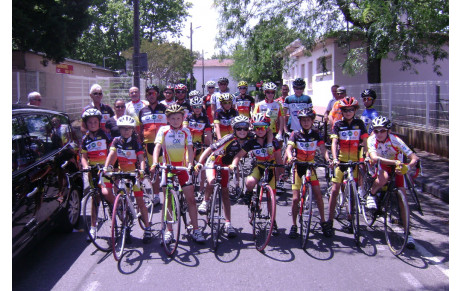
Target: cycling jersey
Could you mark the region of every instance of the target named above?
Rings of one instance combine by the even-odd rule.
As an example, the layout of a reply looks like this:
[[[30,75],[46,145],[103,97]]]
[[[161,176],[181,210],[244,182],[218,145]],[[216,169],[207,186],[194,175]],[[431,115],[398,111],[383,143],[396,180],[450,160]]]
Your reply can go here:
[[[211,131],[211,126],[207,117],[208,116],[203,113],[205,112],[201,112],[200,115],[197,116],[193,113],[188,116],[185,120],[183,124],[189,128],[192,135],[192,141],[195,142],[204,143],[204,132],[207,131]]]
[[[104,131],[106,130],[105,125],[108,120],[113,116],[115,115],[114,112],[110,106],[102,103],[100,105],[100,109],[97,108],[94,104],[94,102],[93,102],[89,105],[88,105],[83,109],[82,114],[88,109],[92,108],[96,108],[97,109],[101,112],[102,116],[102,118],[100,124],[100,128]]]
[[[339,101],[336,101],[332,107],[331,111],[329,112],[329,116],[333,117],[332,118],[332,125],[334,125],[337,121],[342,119],[343,116],[342,113],[341,109],[339,107]]]
[[[379,116],[378,115],[377,111],[372,107],[369,107],[364,110],[360,118],[364,123],[367,129],[367,131],[370,135],[372,131],[372,120]]]
[[[236,109],[240,115],[243,115],[249,118],[251,118],[250,113],[251,108],[255,106],[255,101],[253,97],[249,95],[240,95],[235,98]]]
[[[296,153],[297,160],[301,162],[314,162],[315,154],[316,154],[316,150],[320,145],[324,144],[324,141],[320,139],[319,133],[311,129],[307,132],[303,129],[300,131],[294,131],[290,136],[288,143],[290,145],[295,149]]]
[[[143,127],[143,131],[144,143],[153,143],[160,127],[164,125],[167,125],[167,121],[165,113],[167,109],[165,105],[161,104],[157,104],[154,109],[149,106],[142,108],[139,113],[139,119]]]
[[[187,117],[192,111],[192,109],[189,102],[184,99],[180,104],[179,101],[176,101],[176,104],[181,105],[181,106],[184,110],[184,112],[185,110],[184,117]]]
[[[160,127],[157,135],[155,140],[155,144],[161,144],[163,152],[163,156],[166,163],[176,166],[186,166],[187,149],[187,145],[192,145],[192,140],[190,130],[186,128],[181,127],[177,129],[173,129],[168,125]]]
[[[168,102],[165,98],[165,100],[160,101],[160,104],[162,104],[166,106],[168,108],[173,104],[175,104],[176,103],[174,99],[172,99],[169,101]]]
[[[213,155],[217,157],[216,160],[220,159],[223,165],[230,165],[235,157],[239,152],[241,150],[241,146],[238,138],[232,133],[225,136],[216,142],[210,145],[211,150],[213,151]],[[249,140],[254,138],[254,134],[248,135],[245,140]]]
[[[231,122],[234,117],[238,116],[238,112],[233,108],[230,108],[230,110],[226,111],[222,108],[221,108],[216,111],[214,121],[215,124],[219,124],[220,128],[221,137],[223,137],[228,134],[233,133],[233,128],[232,130]]]
[[[331,136],[331,139],[338,139],[339,150],[339,154],[338,159],[343,162],[354,161],[359,161],[359,145],[363,138],[367,138],[368,134],[366,129],[362,120],[354,118],[349,125],[344,119],[338,121],[334,124]]]
[[[207,94],[207,95],[203,97],[203,101],[205,105],[206,109],[206,113],[210,123],[213,123],[213,119],[211,107],[211,94]]]
[[[290,115],[288,123],[288,127],[290,127],[290,130],[301,130],[302,128],[298,119],[297,115],[299,111],[305,108],[309,108],[313,107],[311,97],[307,95],[302,95],[299,97],[295,96],[297,95],[292,95],[285,98],[284,106],[288,111],[289,115]]]
[[[229,93],[232,97],[232,101],[234,105],[235,103],[235,96],[233,96],[230,92],[228,88],[226,92],[216,92],[211,96],[211,100],[210,102],[216,106],[216,111],[222,107],[219,100],[220,95],[224,93]]]
[[[412,154],[413,152],[400,138],[395,135],[390,133],[387,138],[384,142],[380,142],[376,139],[376,135],[371,135],[367,141],[369,154],[373,152],[377,154],[377,156],[387,159],[392,160],[401,160],[401,154],[408,156]]]
[[[146,100],[139,100],[135,102],[131,101],[127,103],[126,104],[125,115],[128,115],[135,119],[136,123],[136,132],[140,134],[140,122],[138,117],[141,109],[148,106],[149,104]]]
[[[126,140],[123,137],[119,136],[115,137],[110,147],[110,151],[116,151],[119,167],[121,171],[134,171],[136,168],[137,156],[143,153],[142,147],[136,139],[131,137]]]
[[[88,131],[84,137],[83,136],[81,147],[81,153],[87,153],[89,165],[94,165],[99,164],[104,165],[108,155],[107,151],[109,144],[109,140],[105,133],[100,129],[94,134],[94,137],[91,137]]]
[[[255,106],[253,114],[254,115],[257,113],[265,113],[266,116],[270,117],[271,121],[270,122],[270,128],[275,135],[278,131],[278,124],[277,122],[279,118],[284,116],[284,112],[280,103],[276,101],[268,102],[265,100],[262,101],[257,103]]]
[[[276,99],[274,100],[278,102],[282,105],[283,110],[285,107],[285,98],[287,98],[282,96]],[[284,115],[287,116],[289,116],[289,114]]]
[[[248,153],[248,152],[252,151],[257,161],[261,162],[270,161],[268,162],[275,161],[274,154],[270,155],[268,152],[267,145],[267,138],[265,138],[263,145],[260,145],[256,138],[252,138],[254,139],[251,139],[243,145],[242,149],[246,152]],[[273,140],[273,144],[274,150],[275,152],[281,149],[277,140]]]

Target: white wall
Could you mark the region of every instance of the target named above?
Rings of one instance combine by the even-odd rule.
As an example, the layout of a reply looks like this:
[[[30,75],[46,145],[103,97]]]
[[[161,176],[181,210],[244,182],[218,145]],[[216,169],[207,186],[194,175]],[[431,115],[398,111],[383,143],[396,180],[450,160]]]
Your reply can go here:
[[[237,85],[238,81],[234,80],[230,75],[229,71],[229,67],[208,67],[204,66],[204,84],[210,80],[217,82],[220,77],[225,77],[229,79],[229,84],[230,92],[233,93],[237,91]],[[194,67],[194,77],[197,81],[196,85],[196,89],[202,92],[203,76],[203,67]],[[207,92],[205,87],[205,93]],[[217,90],[218,88],[216,83]]]

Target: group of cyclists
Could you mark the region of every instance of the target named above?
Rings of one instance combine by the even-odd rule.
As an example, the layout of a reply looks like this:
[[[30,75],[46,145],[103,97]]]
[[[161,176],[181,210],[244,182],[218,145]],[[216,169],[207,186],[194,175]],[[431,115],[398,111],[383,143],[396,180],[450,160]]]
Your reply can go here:
[[[314,162],[319,151],[325,161],[335,168],[327,218],[317,175],[313,172],[311,178],[312,189],[320,215],[322,232],[327,238],[334,235],[333,218],[338,195],[346,169],[336,166],[342,162],[367,160],[373,165],[380,164],[377,177],[368,194],[360,185],[359,191],[363,198],[367,193],[367,207],[377,209],[375,195],[386,183],[391,173],[396,171],[396,185],[404,191],[403,175],[418,162],[418,157],[397,136],[391,133],[391,121],[383,116],[379,116],[373,106],[378,95],[371,89],[366,89],[361,94],[364,111],[360,118],[355,115],[359,107],[357,98],[347,96],[345,87],[334,85],[331,90],[334,96],[327,114],[331,128],[330,137],[322,136],[314,128],[314,122],[317,117],[310,96],[304,94],[306,83],[301,77],[293,81],[293,94],[289,96],[289,86],[282,85],[280,98],[275,98],[278,86],[270,81],[263,85],[264,100],[257,102],[248,93],[248,83],[244,81],[238,82],[238,93],[230,94],[228,78],[222,77],[217,82],[211,81],[206,82],[207,95],[202,96],[201,92],[194,90],[187,95],[187,88],[184,84],[168,85],[162,92],[165,99],[160,101],[160,89],[154,85],[146,86],[146,100],[141,100],[138,87],[129,88],[131,101],[127,103],[120,99],[115,100],[116,115],[109,106],[101,103],[103,94],[101,86],[94,84],[89,91],[93,102],[83,110],[81,128],[84,134],[81,149],[81,163],[83,168],[98,164],[104,165],[103,171],[131,171],[138,169],[139,179],[144,180],[153,191],[154,205],[160,204],[160,189],[164,184],[164,172],[162,179],[150,180],[160,164],[187,167],[189,171],[179,170],[175,171],[187,202],[190,221],[193,228],[192,239],[198,243],[205,243],[205,238],[202,231],[198,226],[198,214],[204,215],[208,210],[216,173],[211,167],[218,165],[229,167],[231,171],[237,168],[241,158],[251,153],[257,161],[291,165],[295,162]],[[290,239],[298,236],[297,218],[299,205],[301,178],[306,172],[306,167],[298,165],[296,171],[292,191],[292,224],[289,234]],[[222,198],[225,221],[224,229],[229,239],[238,235],[231,223],[231,206],[228,185],[230,172],[221,171]],[[264,172],[263,166],[257,164],[246,179],[243,200],[248,206],[254,197],[253,191]],[[149,224],[142,190],[135,186],[134,193],[145,227],[143,241],[149,244],[154,234]],[[207,165],[200,187],[205,196],[201,204],[197,205],[191,177],[192,172],[198,173]],[[114,203],[113,185],[104,177],[102,193],[110,205]],[[278,181],[287,178],[282,168],[272,169],[269,183],[274,190]],[[407,247],[415,247],[413,239],[409,236]],[[404,154],[411,160],[408,164],[402,163]],[[354,174],[355,180],[362,184],[355,169]],[[330,151],[324,142],[330,138]],[[166,233],[166,241],[174,236],[170,233]],[[278,233],[276,222],[273,231],[274,236]],[[89,235],[95,235],[96,231],[92,229]],[[220,88],[216,93],[216,85]]]

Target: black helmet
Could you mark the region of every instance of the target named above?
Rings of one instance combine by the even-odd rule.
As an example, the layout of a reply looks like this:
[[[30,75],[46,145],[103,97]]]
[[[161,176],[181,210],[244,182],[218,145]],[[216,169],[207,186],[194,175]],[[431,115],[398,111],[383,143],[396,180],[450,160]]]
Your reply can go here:
[[[224,84],[222,83],[228,84],[229,82],[229,80],[225,77],[220,77],[218,80],[218,84]]]
[[[293,83],[293,87],[301,88],[305,88],[306,84],[304,80],[305,79],[300,78],[296,78],[298,79],[295,79]]]
[[[368,96],[373,98],[375,100],[377,97],[376,92],[374,90],[370,89],[368,89],[364,90],[361,94],[361,98],[368,97]]]
[[[147,85],[145,91],[146,89],[146,93],[150,90],[155,90],[158,94],[159,92],[159,87],[155,85],[151,84],[149,85]]]

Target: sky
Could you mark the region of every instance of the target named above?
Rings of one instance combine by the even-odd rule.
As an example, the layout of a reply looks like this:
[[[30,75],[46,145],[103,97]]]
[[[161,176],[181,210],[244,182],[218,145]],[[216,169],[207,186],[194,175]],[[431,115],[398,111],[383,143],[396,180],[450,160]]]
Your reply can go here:
[[[215,43],[215,38],[218,32],[217,25],[218,13],[216,9],[211,7],[214,0],[188,0],[194,5],[189,11],[190,17],[188,17],[182,32],[182,38],[173,38],[172,41],[180,41],[186,48],[190,48],[190,22],[193,25],[192,46],[193,51],[198,51],[201,53],[203,49],[206,60],[219,51],[214,49]]]

